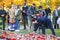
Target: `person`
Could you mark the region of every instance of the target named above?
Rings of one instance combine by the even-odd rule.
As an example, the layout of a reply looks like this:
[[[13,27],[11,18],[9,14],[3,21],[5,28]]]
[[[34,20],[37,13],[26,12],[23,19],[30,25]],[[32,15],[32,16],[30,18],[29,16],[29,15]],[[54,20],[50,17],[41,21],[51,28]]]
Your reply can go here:
[[[48,4],[46,10],[45,8],[46,16],[46,17],[50,16],[48,15],[51,14],[51,10],[49,5]]]
[[[35,4],[31,4],[33,5],[29,7],[27,11],[28,19],[28,25],[30,28],[31,30],[32,22],[32,15],[35,15],[36,13],[36,9]]]
[[[60,16],[60,5],[58,8],[58,16]]]
[[[45,34],[45,28],[47,27],[51,30],[53,35],[56,35],[54,30],[53,27],[51,20],[48,18],[41,15],[43,14],[41,14],[35,19],[34,24],[34,31],[35,33],[40,26],[42,30],[42,34]]]
[[[2,29],[5,30],[5,25],[6,15],[7,15],[6,11],[5,11],[3,6],[0,6],[0,17],[1,17],[3,22],[2,23],[3,26]]]
[[[9,8],[7,12],[8,18],[8,27],[9,25],[9,17],[10,19],[9,15],[9,11],[11,8],[11,6],[9,6]]]
[[[59,29],[59,27],[57,23],[58,15],[58,11],[57,6],[55,6],[55,10],[53,12],[53,23],[55,30],[56,28]]]
[[[58,7],[58,16],[57,23],[59,26],[60,29],[60,7]]]
[[[43,14],[44,17],[46,17],[46,14],[45,9],[44,11],[42,6],[39,6],[39,14]]]
[[[22,16],[23,20],[24,30],[26,29],[26,24],[28,27],[28,23],[27,14],[28,7],[25,2],[24,5],[22,8]]]
[[[10,7],[8,14],[9,12],[9,23],[8,30],[13,31],[15,30],[15,12],[14,5],[11,5],[11,9]]]
[[[20,31],[20,17],[21,11],[19,5],[15,5],[15,22],[16,28],[15,29],[16,31]]]
[[[60,15],[57,20],[57,23],[59,26],[60,29]]]

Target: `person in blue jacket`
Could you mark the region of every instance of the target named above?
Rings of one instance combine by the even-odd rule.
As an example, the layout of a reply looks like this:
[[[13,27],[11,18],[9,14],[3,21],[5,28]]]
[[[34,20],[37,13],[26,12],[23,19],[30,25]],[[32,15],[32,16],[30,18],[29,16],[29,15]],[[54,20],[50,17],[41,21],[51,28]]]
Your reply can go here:
[[[45,28],[47,27],[51,30],[53,35],[56,35],[54,30],[53,27],[52,23],[50,19],[46,17],[43,17],[42,14],[39,14],[37,18],[35,18],[34,25],[34,31],[35,33],[40,26],[42,30],[42,34],[45,34]]]
[[[36,14],[37,8],[36,10],[36,6],[37,5],[33,4],[28,8],[27,12],[28,20],[28,25],[30,28],[31,30],[32,24],[32,16]]]

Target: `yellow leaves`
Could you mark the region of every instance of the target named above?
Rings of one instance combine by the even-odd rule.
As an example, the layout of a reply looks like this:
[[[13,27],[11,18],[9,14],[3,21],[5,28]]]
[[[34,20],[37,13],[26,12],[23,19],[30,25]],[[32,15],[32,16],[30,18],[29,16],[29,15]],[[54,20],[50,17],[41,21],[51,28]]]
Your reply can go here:
[[[24,0],[14,0],[13,3],[14,4],[23,5],[24,4]]]
[[[3,2],[5,7],[10,6],[13,1],[13,5],[14,4],[22,5],[23,7],[23,5],[25,1],[26,0],[0,0],[0,6],[3,6]],[[35,6],[40,6],[41,5],[45,8],[46,8],[46,4],[48,3],[45,2],[49,0],[27,0],[26,2],[28,6],[32,5],[33,3],[37,5]],[[59,6],[60,4],[60,0],[51,0],[50,5],[53,10],[54,8],[54,6],[58,4]]]
[[[11,3],[12,2],[8,2],[6,1],[4,5],[6,7],[10,5]]]
[[[4,6],[6,7],[10,5],[12,3],[10,2],[8,3],[7,1]]]
[[[3,1],[1,0],[0,0],[1,3]]]
[[[36,4],[36,6],[40,6],[40,2],[38,1],[33,1],[32,3]]]
[[[4,8],[7,12],[9,8],[5,7]]]
[[[52,2],[56,2],[56,0],[51,0]]]
[[[56,1],[55,0],[51,0],[51,5],[55,4]]]
[[[45,0],[40,0],[44,3],[45,3]]]
[[[49,6],[51,6],[51,10],[54,10],[55,6],[54,8],[55,5],[53,4],[51,5]]]
[[[4,5],[2,4],[4,3],[0,2],[0,6]]]
[[[11,2],[13,0],[4,0],[4,2]]]
[[[24,1],[22,0],[17,0],[20,1]]]
[[[31,3],[27,3],[28,6],[31,6],[33,4]]]
[[[35,0],[27,0],[27,3],[31,3]]]
[[[26,2],[28,6],[31,6],[33,1],[34,0],[27,0],[27,2]]]
[[[33,4],[33,2],[36,6],[40,6],[40,2],[39,1],[31,0],[27,0],[27,5],[29,6]]]
[[[5,0],[3,1],[4,3],[5,8],[6,7],[11,5],[11,2],[14,0]]]
[[[52,10],[54,10],[56,3],[55,5],[56,1],[57,0],[51,0],[51,5],[50,3],[51,9]]]
[[[17,2],[19,0],[15,0],[12,2]]]

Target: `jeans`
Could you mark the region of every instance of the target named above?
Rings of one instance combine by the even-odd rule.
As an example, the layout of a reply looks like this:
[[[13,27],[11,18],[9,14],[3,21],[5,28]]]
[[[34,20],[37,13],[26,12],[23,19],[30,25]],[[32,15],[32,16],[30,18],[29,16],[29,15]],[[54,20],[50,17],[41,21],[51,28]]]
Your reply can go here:
[[[24,29],[26,29],[26,25],[28,25],[28,21],[27,16],[23,16],[23,21]]]
[[[15,26],[16,24],[15,30],[20,30],[20,20],[15,20]]]
[[[30,28],[31,30],[32,24],[32,17],[30,16],[28,16],[28,25]]]

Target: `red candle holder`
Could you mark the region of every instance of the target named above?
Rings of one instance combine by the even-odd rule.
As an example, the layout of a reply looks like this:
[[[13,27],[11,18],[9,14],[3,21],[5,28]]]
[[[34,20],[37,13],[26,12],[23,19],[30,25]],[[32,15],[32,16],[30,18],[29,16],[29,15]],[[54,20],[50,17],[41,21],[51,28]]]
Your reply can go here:
[[[57,40],[60,40],[60,38],[57,38]]]
[[[32,37],[33,35],[33,33],[30,33],[29,36]]]
[[[12,37],[12,40],[16,40],[15,36],[13,39]]]
[[[37,40],[45,40],[44,36],[38,36]]]
[[[6,37],[6,35],[4,34],[0,37],[3,39],[7,38]]]
[[[8,40],[11,40],[11,38],[8,38]]]

